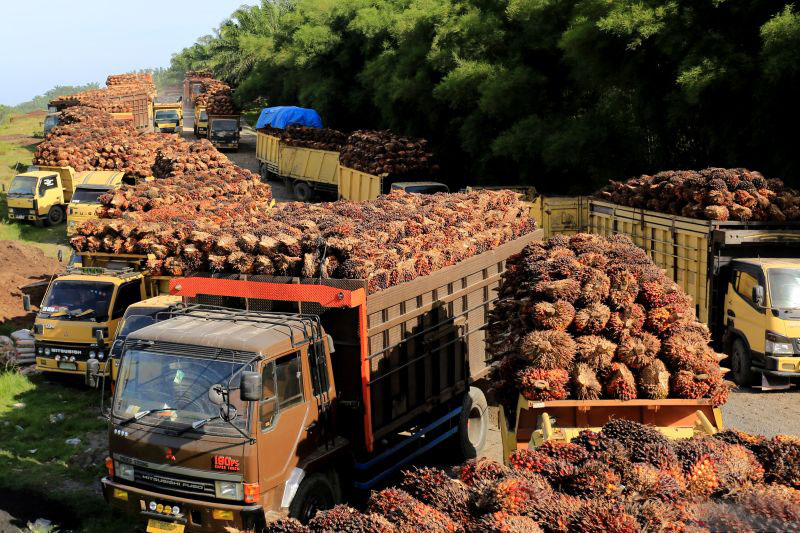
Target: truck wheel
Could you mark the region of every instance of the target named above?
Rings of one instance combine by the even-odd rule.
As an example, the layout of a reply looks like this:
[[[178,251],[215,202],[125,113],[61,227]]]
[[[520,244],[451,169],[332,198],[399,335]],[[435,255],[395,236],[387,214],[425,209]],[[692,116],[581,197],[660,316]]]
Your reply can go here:
[[[329,480],[323,473],[314,473],[304,479],[301,483],[289,507],[289,516],[295,518],[305,524],[320,510],[324,510],[332,508],[336,504],[334,489]]]
[[[306,202],[310,201],[313,194],[313,190],[311,188],[307,183],[303,182],[297,182],[294,184],[293,191],[296,199],[302,202]]]
[[[484,393],[476,387],[470,387],[463,399],[462,410],[459,421],[458,442],[458,451],[461,458],[466,459],[476,458],[485,446],[488,430],[488,405]]]
[[[731,353],[731,369],[735,383],[740,386],[750,386],[753,381],[753,373],[750,369],[751,365],[751,356],[749,350],[744,342],[740,339],[736,339],[732,344]]]
[[[57,225],[64,221],[64,212],[60,206],[54,206],[49,209],[47,220],[48,224],[53,225]]]

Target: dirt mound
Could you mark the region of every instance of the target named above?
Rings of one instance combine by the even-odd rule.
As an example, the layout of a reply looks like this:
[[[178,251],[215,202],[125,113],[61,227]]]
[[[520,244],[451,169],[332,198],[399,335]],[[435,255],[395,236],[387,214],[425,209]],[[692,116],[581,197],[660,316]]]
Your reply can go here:
[[[62,268],[57,260],[46,256],[41,249],[14,241],[0,241],[0,297],[0,323],[11,321],[23,326],[27,315],[22,306],[22,292],[19,287],[38,281],[47,280],[52,274],[61,272]],[[39,301],[32,297],[32,305],[38,305]]]

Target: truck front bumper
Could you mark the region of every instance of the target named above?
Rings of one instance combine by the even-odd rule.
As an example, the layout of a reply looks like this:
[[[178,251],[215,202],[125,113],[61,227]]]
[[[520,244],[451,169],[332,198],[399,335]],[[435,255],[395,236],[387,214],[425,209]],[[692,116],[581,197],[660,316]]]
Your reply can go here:
[[[101,481],[105,500],[110,505],[142,520],[156,520],[184,524],[186,532],[215,532],[224,531],[228,527],[243,531],[260,531],[266,524],[264,511],[261,505],[251,505],[245,506],[203,501],[175,496],[168,496],[124,484],[105,477]],[[222,519],[214,518],[214,511],[226,513],[230,519]],[[164,512],[168,505],[172,510],[176,506],[180,509],[177,515]],[[161,506],[162,512],[151,511],[151,502],[156,504],[156,509]]]
[[[44,372],[51,372],[84,376],[86,371],[86,361],[77,361],[72,362],[63,360],[57,361],[52,357],[44,357],[36,355],[36,370]],[[105,366],[101,360],[101,367],[100,375],[103,375],[103,370]],[[105,371],[105,375],[108,376],[108,371]]]
[[[8,208],[8,220],[29,221],[35,221],[40,218],[33,209],[21,208]]]
[[[221,148],[238,149],[240,143],[236,142],[221,142],[212,140],[211,142],[213,146],[217,148]]]
[[[765,356],[765,369],[759,369],[759,371],[773,375],[788,377],[800,377],[800,357]]]

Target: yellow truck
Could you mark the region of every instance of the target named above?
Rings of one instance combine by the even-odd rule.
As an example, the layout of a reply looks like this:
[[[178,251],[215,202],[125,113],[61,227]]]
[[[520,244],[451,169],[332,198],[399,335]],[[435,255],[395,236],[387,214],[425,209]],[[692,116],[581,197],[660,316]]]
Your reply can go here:
[[[174,102],[155,102],[154,107],[153,127],[155,132],[168,133],[181,133],[183,125],[183,110],[181,101]]]
[[[87,361],[95,359],[102,363],[107,357],[121,319],[130,305],[167,292],[170,278],[149,276],[142,270],[148,256],[129,254],[82,253],[80,266],[70,265],[65,273],[50,282],[34,323],[34,334],[37,370],[64,374],[85,375]]]
[[[194,108],[194,134],[196,138],[202,138],[207,136],[208,130],[208,115],[206,106],[202,105],[196,105]]]
[[[40,226],[45,224],[56,225],[64,221],[66,213],[66,208],[72,199],[76,187],[84,182],[93,171],[76,173],[72,167],[31,166],[27,172],[15,176],[7,193],[8,219],[19,221],[31,221]]]
[[[339,158],[339,152],[288,146],[277,137],[257,129],[256,156],[259,162],[259,172],[264,181],[272,179],[282,179],[300,201],[308,201],[313,195],[315,191],[338,192]]]
[[[800,259],[800,222],[761,222],[709,221],[623,206],[592,198],[574,199],[571,218],[586,221],[585,231],[606,236],[626,234],[693,299],[698,318],[708,324],[717,348],[730,356],[728,361],[733,379],[739,385],[756,385],[764,389],[781,389],[790,387],[791,378],[800,378]]]
[[[76,186],[70,202],[67,208],[67,236],[72,238],[80,225],[88,220],[93,220],[98,218],[97,214],[101,206],[99,199],[101,195],[120,187],[125,176],[124,172],[114,171],[92,171],[87,173],[82,183]]]

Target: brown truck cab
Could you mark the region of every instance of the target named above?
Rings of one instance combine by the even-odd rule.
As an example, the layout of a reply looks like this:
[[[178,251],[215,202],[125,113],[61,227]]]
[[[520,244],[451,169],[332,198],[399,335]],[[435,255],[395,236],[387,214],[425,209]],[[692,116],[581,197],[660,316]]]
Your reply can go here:
[[[222,531],[227,525],[247,530],[263,524],[271,510],[278,516],[289,513],[307,519],[319,508],[331,506],[340,498],[336,474],[331,463],[346,443],[319,427],[332,425],[330,406],[335,397],[330,362],[330,340],[316,321],[298,314],[251,312],[191,305],[171,318],[134,332],[126,339],[111,414],[109,476],[103,479],[104,496],[113,505],[148,520],[148,531]],[[306,476],[311,480],[323,477],[322,491],[298,501],[297,489]]]

